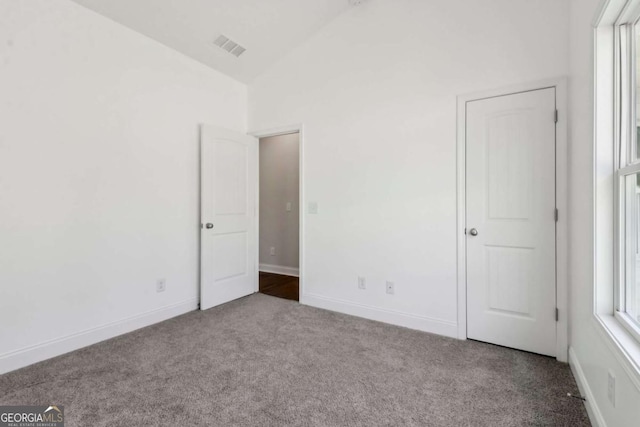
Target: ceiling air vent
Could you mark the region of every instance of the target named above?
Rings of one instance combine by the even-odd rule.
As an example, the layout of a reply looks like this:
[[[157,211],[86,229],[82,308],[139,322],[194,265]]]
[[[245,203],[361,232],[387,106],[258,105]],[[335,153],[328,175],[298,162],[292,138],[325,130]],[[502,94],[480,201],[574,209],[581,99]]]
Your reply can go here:
[[[214,44],[222,49],[235,56],[238,57],[243,54],[246,50],[245,48],[227,37],[223,35],[221,35],[215,40]]]

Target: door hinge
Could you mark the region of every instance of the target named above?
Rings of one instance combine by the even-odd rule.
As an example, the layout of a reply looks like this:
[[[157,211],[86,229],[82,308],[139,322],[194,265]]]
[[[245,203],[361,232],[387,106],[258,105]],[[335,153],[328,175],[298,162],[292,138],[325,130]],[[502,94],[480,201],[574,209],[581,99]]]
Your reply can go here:
[[[559,220],[559,211],[556,207],[554,215],[555,221],[556,222],[560,221]]]
[[[559,114],[557,109],[556,108],[554,115],[554,122],[557,123],[558,123],[558,114]]]
[[[555,310],[555,318],[556,322],[559,321],[559,310],[557,307]]]

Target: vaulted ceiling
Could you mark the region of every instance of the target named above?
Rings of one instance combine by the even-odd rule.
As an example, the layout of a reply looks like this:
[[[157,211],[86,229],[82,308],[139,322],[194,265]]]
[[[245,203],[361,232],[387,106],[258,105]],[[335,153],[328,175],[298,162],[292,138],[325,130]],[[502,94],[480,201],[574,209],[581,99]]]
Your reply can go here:
[[[350,0],[73,0],[134,30],[150,37],[238,80],[248,83],[271,65],[310,37],[321,28],[348,8]],[[238,58],[213,44],[221,33],[247,49]]]

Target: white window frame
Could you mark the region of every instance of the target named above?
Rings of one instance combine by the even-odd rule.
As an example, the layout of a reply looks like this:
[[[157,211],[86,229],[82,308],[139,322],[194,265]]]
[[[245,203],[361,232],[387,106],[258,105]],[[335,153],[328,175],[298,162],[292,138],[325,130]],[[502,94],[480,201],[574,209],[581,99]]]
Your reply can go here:
[[[640,172],[640,161],[628,162],[635,157],[633,142],[627,144],[628,152],[621,152],[621,141],[634,142],[635,109],[633,92],[635,87],[632,49],[636,46],[631,25],[640,18],[640,0],[605,0],[594,22],[594,236],[594,271],[593,318],[598,330],[635,385],[640,389],[640,330],[624,311],[624,263],[621,258],[624,253],[625,238],[622,203],[621,182],[624,176]]]
[[[630,255],[626,237],[630,232],[625,216],[627,199],[625,178],[640,173],[640,160],[637,156],[636,128],[637,124],[636,111],[636,68],[635,61],[636,35],[634,29],[640,18],[640,5],[630,1],[627,5],[627,9],[621,14],[615,26],[614,41],[616,60],[614,65],[615,77],[617,81],[615,85],[618,100],[615,104],[617,108],[616,116],[618,120],[618,134],[615,138],[614,165],[616,177],[614,181],[614,195],[618,196],[614,203],[614,224],[617,231],[614,235],[614,264],[616,268],[614,272],[614,316],[640,343],[640,329],[637,324],[627,313],[626,306],[628,300],[626,290],[627,277],[631,274],[635,277],[636,261],[635,252]],[[637,235],[636,224],[632,224],[635,229],[630,231]]]

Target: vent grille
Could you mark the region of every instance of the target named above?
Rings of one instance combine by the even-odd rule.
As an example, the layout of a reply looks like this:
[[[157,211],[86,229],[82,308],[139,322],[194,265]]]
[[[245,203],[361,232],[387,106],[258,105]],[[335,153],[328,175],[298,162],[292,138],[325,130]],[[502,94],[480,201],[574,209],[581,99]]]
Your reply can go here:
[[[236,42],[221,34],[214,42],[214,44],[229,53],[237,57],[243,54],[247,50]]]

